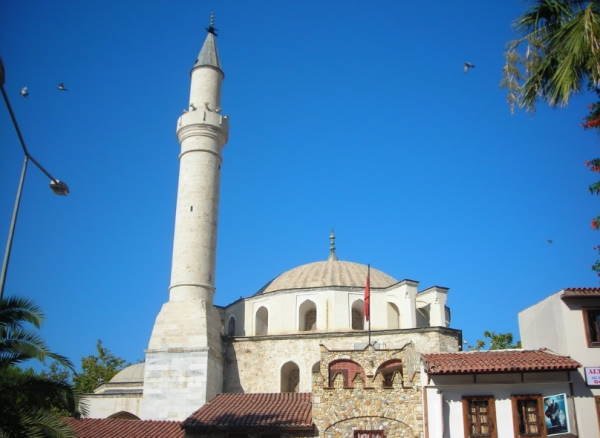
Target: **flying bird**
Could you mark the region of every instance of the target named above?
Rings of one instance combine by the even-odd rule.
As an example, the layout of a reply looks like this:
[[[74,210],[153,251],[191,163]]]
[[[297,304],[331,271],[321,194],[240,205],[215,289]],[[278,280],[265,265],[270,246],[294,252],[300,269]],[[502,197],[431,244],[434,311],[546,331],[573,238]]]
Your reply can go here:
[[[64,82],[63,84],[62,82],[57,85],[57,89],[60,91],[68,91],[66,87],[64,86]]]
[[[475,65],[469,62],[465,62],[463,68],[465,73],[466,73],[470,70],[476,67],[475,66]]]
[[[546,240],[548,244],[552,244],[553,242],[553,240],[552,239],[548,239]]]
[[[25,86],[21,88],[20,93],[21,96],[27,98],[29,94],[28,89],[29,88]]]

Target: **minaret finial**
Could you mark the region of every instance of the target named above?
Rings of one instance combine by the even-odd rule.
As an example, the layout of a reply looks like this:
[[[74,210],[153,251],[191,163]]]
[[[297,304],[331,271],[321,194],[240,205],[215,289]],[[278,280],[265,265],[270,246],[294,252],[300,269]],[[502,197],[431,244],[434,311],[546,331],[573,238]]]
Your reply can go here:
[[[336,238],[334,230],[332,229],[329,236],[330,244],[330,245],[329,249],[330,251],[328,259],[330,261],[335,261],[337,260],[336,251],[335,240]]]
[[[217,30],[215,26],[215,15],[214,11],[211,11],[209,19],[209,26],[206,28],[207,32],[217,36]]]

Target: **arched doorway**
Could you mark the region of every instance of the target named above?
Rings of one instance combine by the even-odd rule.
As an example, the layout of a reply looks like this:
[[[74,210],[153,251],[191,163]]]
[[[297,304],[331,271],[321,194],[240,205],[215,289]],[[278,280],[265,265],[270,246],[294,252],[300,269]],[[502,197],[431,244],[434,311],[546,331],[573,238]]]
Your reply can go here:
[[[299,308],[299,331],[311,331],[316,330],[317,310],[316,306],[314,302],[310,300],[305,300]]]
[[[352,318],[351,322],[352,322],[351,328],[354,330],[364,330],[364,303],[362,299],[358,299],[352,304],[351,313]]]
[[[263,306],[258,309],[255,316],[255,335],[259,336],[268,334],[268,310]]]

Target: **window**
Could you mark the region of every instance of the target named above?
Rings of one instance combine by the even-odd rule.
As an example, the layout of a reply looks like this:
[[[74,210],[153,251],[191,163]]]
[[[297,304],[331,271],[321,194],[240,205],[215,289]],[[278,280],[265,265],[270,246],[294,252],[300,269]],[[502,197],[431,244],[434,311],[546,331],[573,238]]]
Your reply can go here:
[[[517,395],[512,397],[513,422],[515,435],[516,438],[535,437],[546,437],[544,422],[544,418],[542,406],[542,397],[539,395]]]
[[[299,367],[293,362],[291,361],[284,364],[281,369],[281,384],[280,388],[282,393],[297,393],[299,389]]]
[[[299,321],[300,325],[299,330],[302,331],[311,331],[316,330],[317,309],[315,303],[310,300],[307,300],[302,303],[299,309]]]
[[[360,299],[355,301],[352,305],[351,313],[352,319],[352,326],[351,326],[353,330],[364,330],[364,301]]]
[[[595,398],[596,407],[598,418],[598,423],[600,428],[600,396],[595,396],[594,398]]]
[[[587,342],[589,347],[600,347],[600,308],[591,308],[589,309],[584,309],[583,312],[584,323],[586,332]]]
[[[333,387],[335,379],[340,373],[343,377],[344,388],[353,388],[353,382],[357,374],[361,374],[364,382],[365,376],[363,368],[357,363],[347,359],[341,359],[330,363],[329,366],[329,387]]]
[[[380,365],[376,373],[381,373],[383,378],[383,388],[392,388],[394,379],[398,379],[402,382],[402,361],[398,359],[393,359],[387,361]]]
[[[227,334],[229,336],[235,336],[235,319],[232,315],[229,319],[228,323]]]
[[[259,336],[268,334],[268,310],[264,307],[260,307],[256,313],[255,320],[255,335]]]
[[[478,438],[483,437],[496,438],[495,415],[494,398],[491,396],[474,396],[463,398],[463,412],[464,420],[465,438]]]
[[[398,309],[396,305],[390,302],[389,301],[387,305],[388,321],[388,328],[391,329],[396,329],[400,327],[399,322],[399,313]]]

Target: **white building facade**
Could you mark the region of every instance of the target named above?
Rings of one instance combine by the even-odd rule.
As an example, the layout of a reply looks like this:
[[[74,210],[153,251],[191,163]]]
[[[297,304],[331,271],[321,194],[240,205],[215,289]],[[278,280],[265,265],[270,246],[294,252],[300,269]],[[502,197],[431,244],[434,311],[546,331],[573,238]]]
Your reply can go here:
[[[578,373],[574,374],[572,380],[578,429],[581,438],[595,438],[600,436],[600,288],[568,288],[553,294],[536,304],[519,313],[519,328],[524,349],[546,347],[558,353],[570,356],[582,364]],[[594,375],[599,376],[595,382],[590,378]]]

